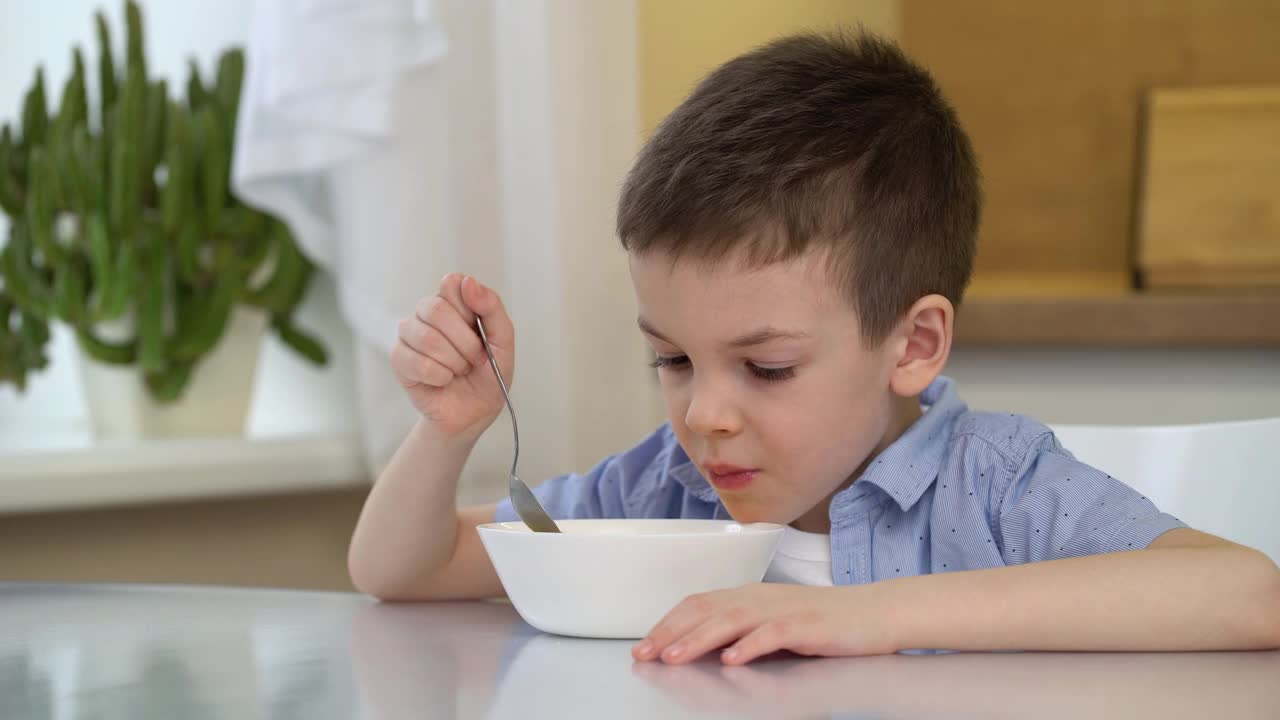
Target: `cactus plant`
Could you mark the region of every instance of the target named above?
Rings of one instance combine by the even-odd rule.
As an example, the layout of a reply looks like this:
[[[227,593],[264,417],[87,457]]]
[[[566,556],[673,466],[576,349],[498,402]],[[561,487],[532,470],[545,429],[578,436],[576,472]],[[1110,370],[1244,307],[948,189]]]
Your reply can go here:
[[[73,69],[52,112],[48,109],[44,72],[38,68],[23,104],[18,129],[0,125],[0,210],[9,217],[8,241],[0,255],[0,381],[23,389],[30,373],[46,366],[50,321],[59,320],[73,328],[84,352],[101,362],[137,365],[154,400],[170,403],[180,397],[198,363],[218,342],[237,303],[269,312],[272,328],[286,344],[317,365],[327,362],[324,346],[294,325],[292,317],[314,271],[282,222],[241,202],[229,189],[230,164],[244,63],[243,51],[235,47],[222,54],[212,83],[206,85],[193,61],[184,101],[171,97],[166,82],[149,78],[144,54],[142,17],[137,3],[126,0],[126,52],[122,66],[113,57],[109,28],[101,11],[97,15],[99,94],[93,109],[86,91],[86,67],[79,47],[73,50]],[[122,321],[134,334],[123,341],[101,337],[101,324]]]

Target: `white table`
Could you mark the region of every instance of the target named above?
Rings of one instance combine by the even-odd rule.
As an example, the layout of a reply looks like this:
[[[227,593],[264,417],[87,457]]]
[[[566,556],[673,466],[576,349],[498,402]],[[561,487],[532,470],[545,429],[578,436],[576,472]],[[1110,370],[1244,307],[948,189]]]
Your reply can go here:
[[[630,642],[571,639],[540,634],[522,622],[508,604],[487,602],[409,605],[378,604],[358,595],[242,589],[108,585],[33,585],[0,583],[0,717],[5,720],[174,718],[182,720],[472,718],[703,718],[873,717],[934,718],[1280,718],[1280,652],[1180,654],[965,654],[836,659],[780,658],[740,668],[724,668],[712,660],[681,668],[631,662]]]

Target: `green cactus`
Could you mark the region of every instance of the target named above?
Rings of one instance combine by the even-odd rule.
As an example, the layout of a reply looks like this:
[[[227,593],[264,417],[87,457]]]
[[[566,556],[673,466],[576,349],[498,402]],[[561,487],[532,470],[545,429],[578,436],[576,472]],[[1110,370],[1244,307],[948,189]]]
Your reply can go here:
[[[58,107],[49,110],[43,69],[38,69],[23,102],[19,127],[0,126],[0,209],[10,221],[8,242],[0,253],[0,381],[24,389],[31,373],[46,367],[50,321],[61,320],[73,329],[83,350],[101,362],[138,366],[153,398],[160,403],[178,400],[203,357],[217,345],[237,304],[262,308],[270,315],[272,328],[285,343],[317,365],[327,361],[324,345],[296,327],[292,318],[314,271],[283,222],[243,204],[229,189],[232,150],[244,68],[244,52],[234,48],[224,53],[207,85],[192,61],[184,98],[171,98],[166,82],[148,78],[141,11],[133,0],[126,0],[126,50],[123,67],[112,56],[110,30],[102,13],[97,14],[99,100],[95,107],[88,102],[84,56],[74,48],[72,73],[63,86]],[[135,336],[115,343],[103,339],[97,328],[102,322],[130,319]]]

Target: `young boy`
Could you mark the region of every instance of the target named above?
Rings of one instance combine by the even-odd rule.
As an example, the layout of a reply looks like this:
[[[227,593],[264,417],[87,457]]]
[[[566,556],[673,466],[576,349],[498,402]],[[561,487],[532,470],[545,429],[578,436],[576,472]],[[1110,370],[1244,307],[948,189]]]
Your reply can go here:
[[[636,659],[687,662],[719,648],[724,663],[740,664],[781,648],[815,656],[888,653],[904,649],[1172,650],[1280,647],[1280,570],[1259,552],[1187,528],[1119,481],[1074,459],[1046,427],[1024,416],[968,411],[942,373],[952,345],[954,314],[971,271],[980,204],[978,171],[968,139],[928,74],[883,39],[856,35],[787,38],[735,59],[712,73],[664,122],[639,155],[621,196],[617,230],[628,253],[642,332],[651,344],[670,421],[633,449],[605,460],[587,474],[553,478],[536,491],[551,516],[728,518],[783,523],[787,534],[765,583],[687,598],[632,649]],[[353,537],[349,561],[353,582],[364,592],[395,601],[499,596],[503,590],[473,528],[480,523],[516,519],[509,502],[455,510],[455,481],[473,445],[504,405],[473,322],[482,317],[504,375],[512,377],[514,331],[497,295],[472,278],[452,274],[401,323],[392,366],[422,417],[372,490]]]

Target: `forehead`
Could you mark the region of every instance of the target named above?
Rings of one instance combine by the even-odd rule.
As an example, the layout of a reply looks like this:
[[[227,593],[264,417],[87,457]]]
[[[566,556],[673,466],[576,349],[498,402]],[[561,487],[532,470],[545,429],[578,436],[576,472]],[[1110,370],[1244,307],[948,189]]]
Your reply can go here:
[[[641,317],[658,326],[685,318],[713,321],[727,330],[742,330],[746,325],[777,324],[799,325],[815,323],[824,316],[847,308],[834,284],[823,255],[810,252],[795,259],[755,266],[734,257],[715,262],[675,259],[667,253],[651,252],[629,257],[630,269]]]

